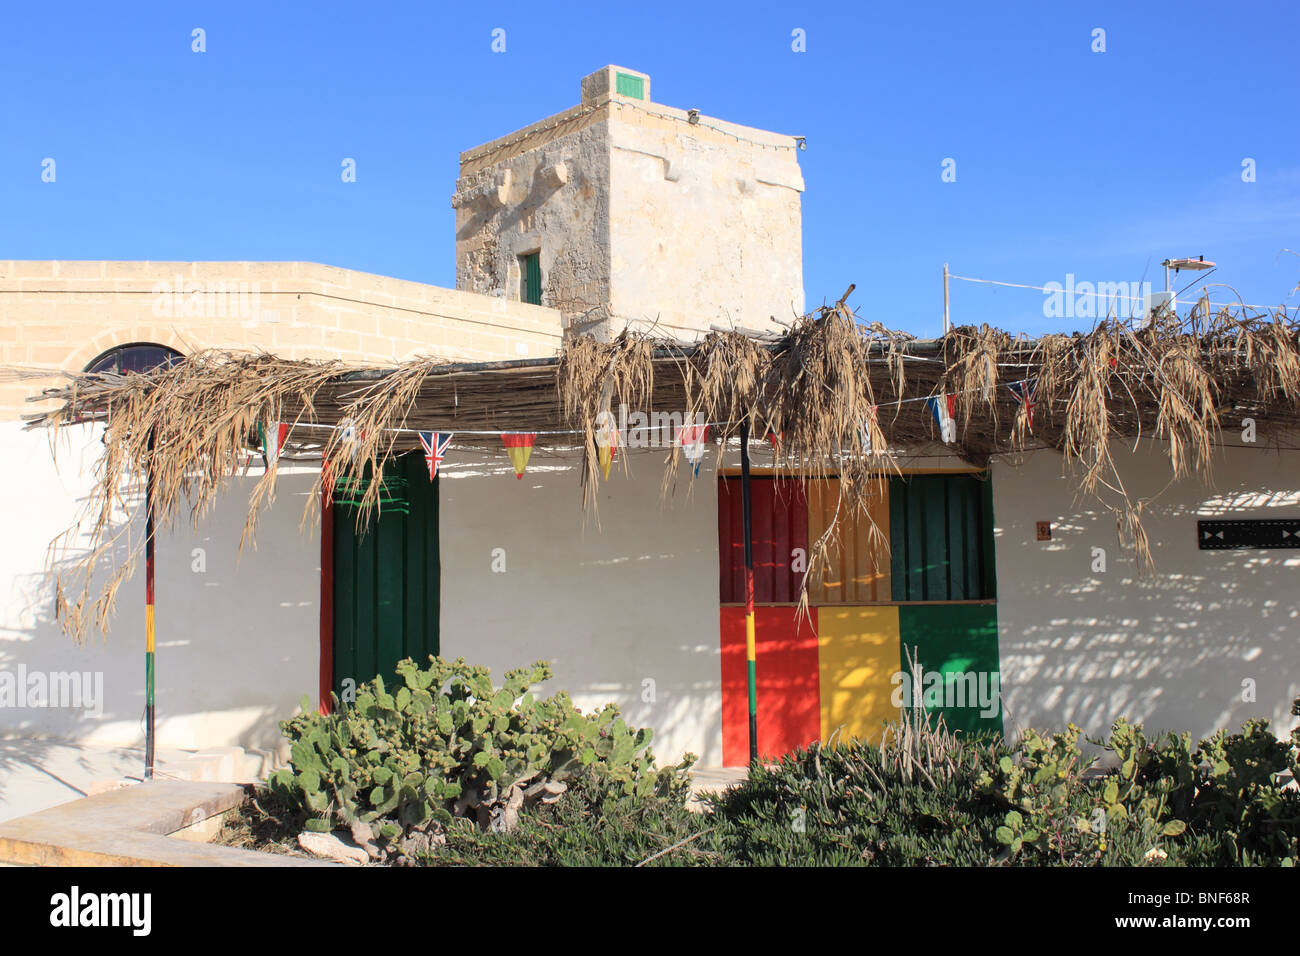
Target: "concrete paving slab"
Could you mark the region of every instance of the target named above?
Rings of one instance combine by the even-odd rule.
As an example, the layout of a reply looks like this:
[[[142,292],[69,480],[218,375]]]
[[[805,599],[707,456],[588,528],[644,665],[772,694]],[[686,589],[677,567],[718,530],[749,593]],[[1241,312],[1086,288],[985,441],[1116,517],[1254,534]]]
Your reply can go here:
[[[329,865],[301,857],[265,853],[189,841],[168,836],[225,812],[243,802],[246,793],[240,785],[157,780],[60,804],[46,810],[0,824],[0,862],[16,865],[57,866],[301,866]]]
[[[114,782],[139,783],[143,780],[144,753],[142,748],[114,747],[52,739],[9,737],[0,739],[0,822],[24,816],[93,794],[96,786]],[[246,770],[250,763],[239,748],[212,748],[203,751],[161,750],[156,754],[155,775],[159,780],[175,779],[217,782],[244,782],[252,778]]]
[[[748,777],[748,767],[706,767],[708,768],[692,768],[691,795],[686,804],[689,809],[703,811],[704,807],[701,797],[706,794],[722,792],[741,783]]]

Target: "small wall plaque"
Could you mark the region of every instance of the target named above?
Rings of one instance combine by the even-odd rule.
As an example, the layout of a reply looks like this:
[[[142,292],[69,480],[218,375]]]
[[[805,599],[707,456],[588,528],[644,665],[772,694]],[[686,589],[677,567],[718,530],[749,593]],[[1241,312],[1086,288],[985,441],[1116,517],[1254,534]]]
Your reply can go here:
[[[1286,519],[1234,520],[1203,520],[1197,522],[1197,540],[1199,550],[1261,549],[1289,549],[1300,548],[1300,518]]]
[[[1047,521],[1038,521],[1036,524],[1036,533],[1038,541],[1051,541],[1051,523]]]

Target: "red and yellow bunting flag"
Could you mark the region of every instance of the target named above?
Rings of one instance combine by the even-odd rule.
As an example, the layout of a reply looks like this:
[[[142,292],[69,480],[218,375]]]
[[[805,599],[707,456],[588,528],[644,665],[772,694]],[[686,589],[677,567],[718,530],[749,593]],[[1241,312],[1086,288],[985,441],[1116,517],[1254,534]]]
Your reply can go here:
[[[515,471],[517,479],[521,480],[529,460],[537,433],[503,433],[501,437]]]
[[[608,481],[612,463],[617,451],[618,431],[607,424],[602,424],[597,431],[596,436],[598,462],[605,480]]]

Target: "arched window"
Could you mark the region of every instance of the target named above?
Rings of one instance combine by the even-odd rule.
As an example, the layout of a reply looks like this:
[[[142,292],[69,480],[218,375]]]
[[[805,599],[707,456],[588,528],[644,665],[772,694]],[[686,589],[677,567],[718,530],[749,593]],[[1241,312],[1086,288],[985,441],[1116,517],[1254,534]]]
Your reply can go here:
[[[110,372],[121,374],[134,372],[139,373],[147,372],[159,366],[174,364],[183,358],[181,353],[168,347],[151,343],[132,343],[113,348],[103,353],[88,364],[85,370],[87,373]]]

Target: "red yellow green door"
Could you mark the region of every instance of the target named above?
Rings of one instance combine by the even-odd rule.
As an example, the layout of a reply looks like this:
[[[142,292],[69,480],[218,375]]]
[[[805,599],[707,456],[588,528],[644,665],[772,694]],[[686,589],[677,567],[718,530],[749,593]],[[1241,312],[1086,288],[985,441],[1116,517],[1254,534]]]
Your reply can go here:
[[[827,565],[809,581],[810,609],[801,616],[795,605],[810,542],[816,543],[834,513],[839,490],[836,479],[801,482],[761,477],[752,480],[755,565],[759,756],[774,757],[818,740],[857,738],[878,741],[886,723],[897,720],[903,707],[921,706],[955,731],[1002,734],[990,484],[984,475],[909,475],[884,481],[875,504],[866,514],[842,520]],[[732,476],[719,482],[720,585],[724,764],[748,763],[742,595],[736,589],[743,552],[738,519],[740,481]],[[914,674],[909,659],[920,665]]]

